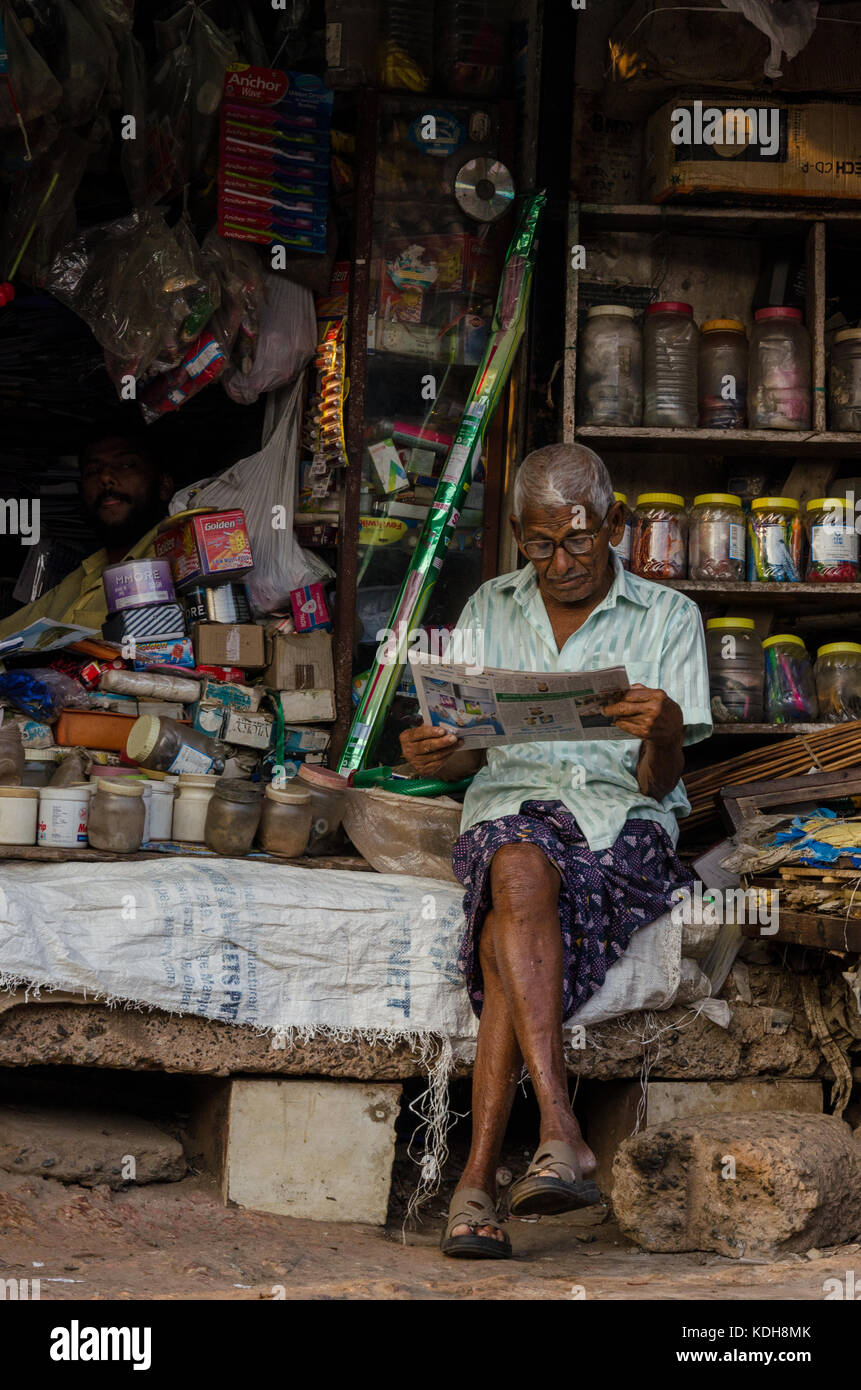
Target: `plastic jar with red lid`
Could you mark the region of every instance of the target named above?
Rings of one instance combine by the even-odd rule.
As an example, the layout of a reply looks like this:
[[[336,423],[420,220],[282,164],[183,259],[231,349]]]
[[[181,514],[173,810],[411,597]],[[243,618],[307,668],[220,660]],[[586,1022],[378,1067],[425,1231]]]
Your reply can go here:
[[[811,350],[809,333],[804,325],[801,310],[786,306],[759,309],[756,313],[750,348],[748,413],[750,429],[808,430],[811,424]]]
[[[698,421],[698,404],[697,397],[699,333],[693,318],[692,305],[681,302],[663,301],[647,306],[644,324],[644,426],[660,428],[696,428]]]

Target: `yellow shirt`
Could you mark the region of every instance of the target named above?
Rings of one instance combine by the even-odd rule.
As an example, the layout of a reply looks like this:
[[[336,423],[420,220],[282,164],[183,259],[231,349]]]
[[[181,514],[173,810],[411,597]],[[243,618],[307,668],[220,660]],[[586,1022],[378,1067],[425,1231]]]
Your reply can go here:
[[[13,635],[37,619],[46,618],[72,623],[100,630],[107,616],[106,598],[101,577],[109,562],[106,550],[101,549],[85,559],[81,565],[67,576],[55,587],[36,600],[16,611],[0,622],[0,640]],[[157,527],[155,527],[124,555],[124,561],[152,557]]]

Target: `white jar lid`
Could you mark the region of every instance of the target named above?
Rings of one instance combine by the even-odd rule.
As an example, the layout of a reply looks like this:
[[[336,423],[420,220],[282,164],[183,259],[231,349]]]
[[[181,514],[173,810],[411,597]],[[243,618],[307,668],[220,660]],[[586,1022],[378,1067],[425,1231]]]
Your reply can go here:
[[[40,797],[44,798],[75,801],[87,800],[95,788],[95,784],[87,783],[80,783],[62,787],[48,786],[38,789]]]
[[[107,779],[101,778],[95,784],[96,790],[107,794],[118,794],[122,796],[140,798],[144,796],[144,784],[139,781],[116,779]]]
[[[609,304],[590,307],[587,313],[587,318],[602,315],[613,315],[632,319],[635,318],[635,310],[628,306],[616,304]]]
[[[25,761],[54,762],[58,761],[60,756],[58,748],[50,748],[48,749],[25,749],[24,752]]]
[[[215,784],[219,780],[217,774],[179,774],[178,783],[178,789],[180,793],[184,790],[193,789],[214,789]]]
[[[126,746],[126,756],[135,762],[142,762],[151,754],[157,743],[161,729],[161,717],[153,715],[143,715],[138,718],[133,725],[128,735]]]

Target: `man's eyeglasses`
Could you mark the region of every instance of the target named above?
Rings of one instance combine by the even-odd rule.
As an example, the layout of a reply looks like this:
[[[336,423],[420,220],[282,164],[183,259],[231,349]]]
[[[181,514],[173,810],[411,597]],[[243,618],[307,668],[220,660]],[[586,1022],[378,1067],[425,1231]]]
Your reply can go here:
[[[583,556],[591,553],[598,537],[605,524],[610,508],[608,508],[595,532],[584,532],[568,535],[558,542],[548,539],[540,539],[523,543],[523,550],[531,561],[542,561],[551,559],[560,545],[572,556]]]

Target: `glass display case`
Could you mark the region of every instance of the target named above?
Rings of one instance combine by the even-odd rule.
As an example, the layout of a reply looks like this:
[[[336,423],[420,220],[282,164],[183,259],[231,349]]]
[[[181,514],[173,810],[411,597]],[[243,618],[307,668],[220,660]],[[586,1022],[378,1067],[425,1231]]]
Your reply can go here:
[[[391,94],[379,96],[364,390],[354,692],[373,661],[380,630],[385,628],[425,519],[489,335],[502,262],[513,219],[509,213],[491,222],[471,217],[455,195],[455,183],[469,191],[469,180],[457,174],[473,158],[505,159],[504,103],[482,103]],[[454,625],[466,600],[481,583],[486,455],[475,475],[422,626],[439,630]],[[416,711],[405,680],[377,753],[381,763],[398,759],[397,733]]]

